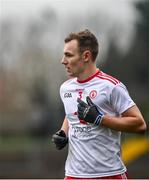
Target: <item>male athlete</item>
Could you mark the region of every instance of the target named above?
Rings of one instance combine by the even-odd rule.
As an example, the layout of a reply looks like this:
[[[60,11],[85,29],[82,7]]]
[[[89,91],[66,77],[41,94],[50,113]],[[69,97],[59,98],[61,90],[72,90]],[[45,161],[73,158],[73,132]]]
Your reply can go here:
[[[68,155],[65,167],[65,180],[74,179],[128,179],[126,168],[121,159],[121,149],[120,145],[121,137],[121,132],[126,132],[143,133],[146,129],[146,124],[138,108],[129,95],[127,90],[123,83],[113,77],[106,74],[97,68],[95,62],[98,52],[98,42],[95,36],[88,30],[85,30],[77,33],[72,33],[68,35],[65,40],[64,50],[64,54],[61,62],[65,67],[68,74],[71,78],[62,84],[60,90],[60,95],[64,105],[66,115],[61,129],[53,135],[53,140],[56,145],[57,149],[61,149],[65,147],[67,143],[69,144]]]

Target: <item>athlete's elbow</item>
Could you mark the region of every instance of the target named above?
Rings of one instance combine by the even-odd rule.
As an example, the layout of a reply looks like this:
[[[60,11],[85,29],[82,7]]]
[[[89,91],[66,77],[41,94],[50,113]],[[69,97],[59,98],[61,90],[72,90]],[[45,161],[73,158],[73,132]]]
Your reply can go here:
[[[147,129],[147,126],[144,120],[144,119],[141,118],[138,124],[136,131],[136,133],[144,134]]]
[[[144,134],[146,132],[147,128],[146,124],[144,123],[140,128],[138,133]]]

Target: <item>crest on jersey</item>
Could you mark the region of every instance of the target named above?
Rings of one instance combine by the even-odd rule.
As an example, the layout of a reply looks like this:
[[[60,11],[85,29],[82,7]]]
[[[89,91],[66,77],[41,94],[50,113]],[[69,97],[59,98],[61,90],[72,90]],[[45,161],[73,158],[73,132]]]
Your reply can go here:
[[[93,99],[97,96],[97,91],[96,90],[92,90],[89,95],[90,98]]]

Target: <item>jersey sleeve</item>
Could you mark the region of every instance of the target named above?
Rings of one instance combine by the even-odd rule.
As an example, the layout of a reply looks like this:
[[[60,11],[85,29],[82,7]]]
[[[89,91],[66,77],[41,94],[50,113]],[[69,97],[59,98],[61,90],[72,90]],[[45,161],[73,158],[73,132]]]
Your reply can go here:
[[[118,84],[118,85],[113,88],[111,93],[110,100],[111,103],[113,108],[117,114],[121,114],[125,111],[136,104],[134,102],[131,98],[125,85],[121,83]]]

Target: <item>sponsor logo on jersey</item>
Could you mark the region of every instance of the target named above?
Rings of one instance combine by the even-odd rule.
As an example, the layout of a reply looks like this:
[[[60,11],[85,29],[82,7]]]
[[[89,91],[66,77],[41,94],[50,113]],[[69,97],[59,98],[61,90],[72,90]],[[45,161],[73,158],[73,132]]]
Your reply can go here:
[[[92,137],[93,134],[91,133],[92,129],[92,127],[88,125],[89,126],[80,126],[72,125],[72,132],[71,130],[72,134],[72,137],[80,139],[79,138],[83,139],[81,138],[86,138],[84,139],[91,137]]]
[[[76,132],[79,132],[84,133],[82,132],[88,133],[92,130],[91,126],[83,126],[85,127],[77,126],[73,125],[72,128],[76,134]]]
[[[72,96],[72,94],[70,93],[65,93],[64,96],[64,98],[71,98]]]

